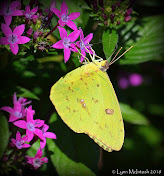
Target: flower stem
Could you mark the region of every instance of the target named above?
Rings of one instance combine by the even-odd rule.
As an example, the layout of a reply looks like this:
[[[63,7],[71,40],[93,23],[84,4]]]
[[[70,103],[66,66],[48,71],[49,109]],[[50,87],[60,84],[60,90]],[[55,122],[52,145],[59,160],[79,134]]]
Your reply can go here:
[[[55,29],[56,31],[56,29],[59,25],[59,23],[57,23],[57,24],[51,31],[47,33],[44,37],[45,38],[51,34]]]

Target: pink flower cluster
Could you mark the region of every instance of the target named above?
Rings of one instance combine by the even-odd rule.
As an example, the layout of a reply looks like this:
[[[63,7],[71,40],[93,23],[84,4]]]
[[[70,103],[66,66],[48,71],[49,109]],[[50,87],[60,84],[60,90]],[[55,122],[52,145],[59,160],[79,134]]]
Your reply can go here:
[[[71,52],[78,52],[78,50],[81,50],[81,57],[80,61],[82,62],[86,56],[86,52],[90,52],[92,54],[89,43],[93,37],[93,32],[84,38],[84,35],[82,29],[78,29],[76,25],[73,21],[80,16],[80,12],[69,13],[68,8],[64,0],[61,5],[61,10],[56,9],[56,2],[53,0],[52,1],[49,9],[45,9],[48,14],[46,17],[43,17],[42,12],[39,13],[39,5],[30,10],[31,5],[27,5],[24,10],[20,10],[21,5],[19,1],[13,1],[8,6],[8,1],[5,1],[1,6],[0,15],[4,16],[5,25],[4,23],[1,24],[1,28],[5,36],[5,37],[0,38],[0,44],[6,45],[10,45],[10,48],[13,54],[17,54],[19,50],[19,44],[25,44],[31,40],[29,37],[33,35],[33,40],[30,42],[36,43],[38,37],[41,37],[45,32],[41,30],[48,26],[48,22],[50,22],[53,16],[53,12],[59,19],[58,22],[54,28],[47,34],[43,37],[46,38],[50,34],[56,29],[58,28],[60,34],[61,40],[51,46],[56,49],[64,49],[64,61],[66,62],[69,60]],[[12,25],[13,32],[10,27],[10,25],[12,20],[12,16],[24,16],[24,23],[16,27]],[[68,35],[67,32],[63,27],[67,25],[73,32]],[[35,26],[37,19],[41,20],[41,26],[37,28]],[[27,28],[26,36],[22,36],[25,30]],[[45,50],[47,46],[43,46],[41,50]],[[79,37],[80,35],[80,41],[75,42]],[[32,20],[34,25],[30,25]],[[35,32],[33,29],[35,28]]]
[[[16,27],[15,28],[12,32],[11,28],[9,27],[10,25],[12,20],[12,16],[22,16],[23,14],[22,10],[17,9],[20,7],[20,1],[15,1],[11,2],[8,6],[8,1],[3,1],[2,5],[1,3],[0,15],[3,15],[4,17],[5,24],[2,23],[1,26],[1,28],[5,36],[5,37],[0,38],[0,44],[6,45],[10,45],[10,48],[13,54],[15,55],[17,54],[19,49],[18,44],[24,44],[30,41],[30,38],[29,38],[25,36],[21,36],[23,33],[25,29],[25,25],[23,24]]]
[[[77,48],[78,49],[80,49],[82,54],[80,62],[81,60],[81,63],[84,59],[86,55],[86,52],[90,52],[92,55],[92,52],[90,48],[89,43],[92,39],[93,37],[93,33],[90,34],[84,38],[84,36],[83,32],[81,28],[78,31],[77,27],[73,21],[72,21],[80,16],[80,13],[78,12],[71,13],[69,14],[68,12],[68,8],[65,2],[63,1],[61,5],[61,11],[55,8],[52,8],[52,10],[58,17],[59,18],[58,23],[61,27],[58,27],[61,39],[61,40],[54,44],[52,47],[58,49],[64,49],[64,59],[66,63],[68,61],[70,57],[71,51],[76,52],[78,52]],[[68,35],[66,30],[63,28],[66,24],[68,26],[75,31],[73,31],[73,32]],[[75,42],[78,38],[80,35],[80,41]]]
[[[44,162],[47,163],[49,159],[45,158],[41,158],[42,156],[42,149],[45,147],[46,143],[46,138],[49,138],[56,139],[56,135],[55,134],[51,132],[47,132],[47,131],[49,127],[43,120],[38,119],[34,120],[33,117],[35,113],[35,110],[33,110],[31,104],[29,107],[25,107],[26,105],[31,103],[29,100],[28,102],[26,98],[21,97],[17,100],[16,93],[14,93],[13,100],[14,107],[13,108],[11,107],[5,106],[1,108],[0,109],[5,111],[9,113],[10,114],[9,121],[10,122],[12,122],[15,126],[20,128],[26,130],[25,136],[21,136],[20,132],[18,130],[16,133],[16,138],[17,139],[11,138],[12,143],[11,144],[12,147],[16,147],[17,149],[28,148],[38,139],[40,139],[40,147],[37,152],[36,156],[34,158],[32,157],[26,156],[27,160],[28,163],[32,164],[35,169],[39,168]],[[34,138],[35,135],[35,140]]]

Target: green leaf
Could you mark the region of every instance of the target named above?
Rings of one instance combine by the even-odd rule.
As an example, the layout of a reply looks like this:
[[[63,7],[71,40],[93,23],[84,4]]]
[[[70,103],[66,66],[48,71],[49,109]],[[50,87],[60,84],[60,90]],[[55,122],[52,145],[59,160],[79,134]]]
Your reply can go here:
[[[118,41],[118,35],[115,30],[106,30],[108,31],[104,31],[102,38],[103,44],[103,49],[106,59],[107,59],[111,56],[114,51],[116,45]]]
[[[53,131],[57,136],[56,140],[47,139],[47,143],[49,151],[51,151],[51,160],[57,171],[60,176],[95,176],[94,172],[98,171],[97,170],[97,166],[99,153],[99,149],[98,145],[94,143],[92,139],[90,139],[87,135],[83,134],[79,134],[75,133],[69,128],[67,126],[61,119],[61,118],[56,115],[58,114],[53,114],[51,118],[50,130],[48,131]]]
[[[130,123],[134,124],[143,125],[147,125],[149,123],[146,117],[142,114],[136,110],[132,108],[128,105],[123,103],[119,103],[120,105],[121,110],[122,114],[124,120]]]
[[[29,56],[24,59],[31,61],[35,60],[34,56],[32,55]]]
[[[36,154],[38,149],[40,148],[40,140],[38,140],[27,150],[26,154],[31,157],[35,157]],[[43,154],[44,156],[44,153]]]
[[[4,115],[0,114],[0,142],[1,140],[0,149],[0,158],[1,158],[8,144],[9,137],[9,133],[8,124],[6,117]]]
[[[163,34],[164,28],[164,22],[163,20],[164,16],[154,16],[150,17],[146,17],[141,20],[138,25],[132,23],[123,31],[122,32],[124,39],[124,41],[128,49],[129,45],[134,47],[126,54],[125,55],[125,59],[120,59],[120,64],[135,64],[145,62],[151,60],[155,60],[157,61],[161,59],[161,55],[163,55],[164,53],[164,49],[163,51],[164,46],[164,42],[163,37],[164,39],[164,32]]]
[[[16,87],[17,91],[17,96],[20,97],[32,98],[33,99],[39,100],[38,96],[35,95],[35,94],[24,88],[19,86]]]

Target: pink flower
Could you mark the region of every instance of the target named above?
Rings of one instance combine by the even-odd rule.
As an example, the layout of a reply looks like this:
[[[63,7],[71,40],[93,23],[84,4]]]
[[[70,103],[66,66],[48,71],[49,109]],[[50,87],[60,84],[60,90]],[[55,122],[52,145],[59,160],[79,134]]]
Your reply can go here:
[[[28,4],[25,9],[25,11],[23,11],[23,15],[27,18],[26,19],[30,20],[38,17],[39,16],[34,14],[37,12],[38,8],[38,7],[33,8],[30,12],[30,7]]]
[[[51,8],[51,12],[52,10],[59,19],[58,24],[59,22],[59,25],[64,27],[66,25],[70,27],[71,29],[76,30],[77,30],[77,27],[73,21],[70,20],[74,20],[80,16],[80,13],[78,12],[70,13],[69,15],[68,10],[68,8],[65,2],[63,1],[61,5],[61,13],[58,9],[54,8]]]
[[[5,23],[9,26],[12,20],[12,16],[19,16],[23,15],[21,10],[17,10],[16,7],[18,7],[20,5],[20,1],[15,1],[11,2],[11,3],[8,7],[8,1],[4,1],[1,6],[0,15],[4,15],[4,17]]]
[[[23,24],[16,27],[13,31],[12,33],[12,31],[8,25],[2,23],[1,26],[1,28],[6,37],[4,37],[0,38],[0,44],[6,45],[10,44],[10,48],[14,55],[16,55],[17,54],[19,49],[18,44],[22,44],[26,43],[30,41],[30,38],[29,38],[25,36],[21,36],[23,33],[25,29],[25,25]]]
[[[143,78],[140,74],[136,73],[134,73],[129,76],[129,81],[131,85],[136,87],[137,86],[141,85],[143,82]]]
[[[64,28],[60,27],[58,27],[60,35],[60,36],[62,40],[61,40],[56,43],[52,45],[52,47],[58,49],[63,49],[64,47],[64,59],[66,63],[69,59],[71,53],[71,49],[75,48],[75,44],[71,43],[74,42],[79,36],[79,30],[76,30],[71,33],[67,36],[67,32]]]
[[[44,124],[42,128],[43,138],[43,140],[40,140],[40,146],[42,150],[45,146],[46,144],[46,138],[56,139],[56,135],[55,134],[51,132],[47,132],[47,131],[49,127],[48,125]]]
[[[25,117],[26,113],[26,110],[24,108],[25,105],[31,103],[30,101],[26,102],[27,99],[26,99],[22,97],[20,97],[17,101],[16,93],[14,93],[13,100],[14,107],[13,108],[6,106],[5,106],[1,108],[0,109],[1,110],[3,110],[9,112],[10,114],[9,122],[12,122],[21,118]]]
[[[26,129],[26,134],[28,137],[27,143],[28,142],[29,142],[33,139],[34,135],[34,134],[38,136],[39,138],[43,140],[43,134],[41,130],[39,129],[44,123],[44,121],[39,119],[33,120],[33,116],[35,112],[36,111],[32,110],[32,106],[28,106],[30,107],[26,108],[27,113],[26,120],[27,121],[23,120],[19,120],[13,123],[16,126],[23,129]]]
[[[43,154],[42,150],[39,148],[35,156],[35,158],[28,156],[26,156],[27,160],[28,163],[32,165],[36,170],[37,168],[38,170],[39,166],[40,168],[43,163],[48,163],[48,158],[46,157],[41,158]]]
[[[89,42],[91,41],[93,37],[93,33],[91,33],[84,38],[84,35],[82,29],[80,29],[80,41],[77,41],[76,44],[79,49],[80,47],[81,53],[83,56],[81,56],[81,63],[84,59],[84,55],[85,57],[86,55],[85,51],[86,52],[88,53],[88,51],[92,54],[93,53],[90,48]]]
[[[31,145],[24,143],[27,141],[28,137],[26,136],[25,136],[21,138],[21,135],[19,131],[17,131],[16,135],[16,139],[12,138],[11,140],[13,145],[17,147],[18,149],[27,148],[31,146]]]

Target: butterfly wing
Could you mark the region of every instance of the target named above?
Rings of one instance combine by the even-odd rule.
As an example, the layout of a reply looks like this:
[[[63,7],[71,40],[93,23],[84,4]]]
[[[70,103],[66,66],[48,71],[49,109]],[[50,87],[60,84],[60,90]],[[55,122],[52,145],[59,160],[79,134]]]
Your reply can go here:
[[[74,131],[78,133],[85,133],[89,135],[98,145],[108,151],[116,150],[120,150],[122,146],[124,139],[124,129],[123,122],[120,109],[119,104],[112,85],[110,81],[106,72],[102,72],[95,64],[90,63],[74,70],[66,75],[65,77],[60,79],[57,83],[53,85],[52,90],[51,88],[50,98],[59,114],[64,122]]]

